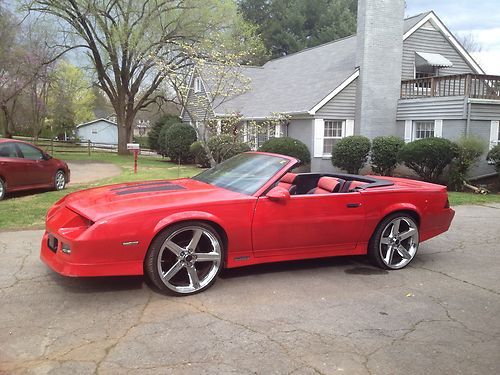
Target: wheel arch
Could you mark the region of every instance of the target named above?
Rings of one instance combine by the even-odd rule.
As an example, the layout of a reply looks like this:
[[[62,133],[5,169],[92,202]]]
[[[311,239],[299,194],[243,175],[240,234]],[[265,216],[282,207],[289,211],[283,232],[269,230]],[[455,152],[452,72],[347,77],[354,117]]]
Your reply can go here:
[[[411,204],[399,204],[390,206],[384,209],[381,219],[380,218],[379,223],[381,222],[390,215],[397,213],[405,213],[411,216],[416,222],[419,227],[421,222],[422,215],[419,209],[415,205]]]

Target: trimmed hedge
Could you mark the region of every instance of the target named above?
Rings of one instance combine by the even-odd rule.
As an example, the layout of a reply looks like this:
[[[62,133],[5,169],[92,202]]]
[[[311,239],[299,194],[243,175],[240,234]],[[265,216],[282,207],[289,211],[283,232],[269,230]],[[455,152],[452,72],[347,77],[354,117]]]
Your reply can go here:
[[[196,141],[197,137],[196,131],[192,126],[185,124],[174,124],[167,128],[164,135],[165,149],[165,155],[169,157],[173,161],[179,163],[193,162],[193,156],[190,150],[191,144]]]
[[[381,175],[391,176],[398,163],[398,153],[406,143],[401,138],[393,136],[380,136],[373,139],[371,150],[371,167],[374,172]]]
[[[371,145],[370,140],[366,137],[358,135],[350,136],[340,139],[337,143],[334,144],[332,151],[332,164],[337,167],[346,171],[351,174],[358,174],[360,169],[363,167],[367,160]]]
[[[278,138],[274,138],[270,139],[263,144],[259,149],[259,151],[266,152],[275,153],[289,156],[297,158],[305,164],[309,164],[311,160],[310,153],[306,145],[302,142],[296,139],[289,137],[282,137]]]
[[[436,138],[434,137],[417,140],[406,144],[399,152],[399,159],[405,163],[409,168],[413,170],[424,180],[430,182],[439,182],[439,178],[442,174],[443,170],[450,164],[457,154],[457,146],[449,140],[442,138]]]

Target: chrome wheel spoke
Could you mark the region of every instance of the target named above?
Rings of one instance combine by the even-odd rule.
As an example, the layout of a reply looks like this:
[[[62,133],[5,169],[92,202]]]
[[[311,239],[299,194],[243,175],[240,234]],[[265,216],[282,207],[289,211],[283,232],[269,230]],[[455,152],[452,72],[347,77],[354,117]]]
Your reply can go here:
[[[388,245],[390,244],[390,239],[386,237],[382,237],[381,240],[381,244]]]
[[[187,247],[188,250],[193,252],[195,251],[197,247],[203,233],[204,232],[200,229],[194,231],[193,236],[188,246]]]
[[[393,226],[391,230],[391,236],[393,237],[399,234],[400,229],[401,219],[398,219],[394,221]]]
[[[410,228],[409,230],[400,234],[400,239],[403,240],[407,239],[414,236],[417,232],[418,231],[414,228]]]
[[[405,246],[399,245],[397,248],[398,253],[404,258],[404,259],[409,260],[412,258],[411,254],[403,247]]]
[[[182,252],[184,252],[185,249],[184,249],[172,241],[166,241],[164,245],[164,249],[165,247],[173,253],[178,257],[180,256]]]
[[[196,289],[200,288],[200,281],[197,272],[196,268],[194,266],[187,267],[187,270],[191,286]]]
[[[167,281],[168,281],[180,271],[183,267],[183,265],[181,261],[179,259],[167,272],[162,274],[162,278]]]
[[[387,252],[385,258],[384,256],[384,260],[387,265],[391,265],[393,257],[394,252],[394,248],[392,246],[388,246]]]
[[[197,262],[210,261],[216,261],[220,260],[220,254],[216,252],[211,252],[209,253],[195,253],[196,259]]]

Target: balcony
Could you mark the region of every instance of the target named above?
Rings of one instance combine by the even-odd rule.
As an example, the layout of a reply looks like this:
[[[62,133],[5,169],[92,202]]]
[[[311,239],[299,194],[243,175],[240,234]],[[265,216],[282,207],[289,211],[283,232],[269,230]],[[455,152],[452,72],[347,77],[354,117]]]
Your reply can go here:
[[[400,99],[413,99],[437,97],[442,97],[459,96],[480,99],[500,100],[500,76],[491,75],[469,74],[453,75],[430,77],[407,80],[401,81],[401,88]]]

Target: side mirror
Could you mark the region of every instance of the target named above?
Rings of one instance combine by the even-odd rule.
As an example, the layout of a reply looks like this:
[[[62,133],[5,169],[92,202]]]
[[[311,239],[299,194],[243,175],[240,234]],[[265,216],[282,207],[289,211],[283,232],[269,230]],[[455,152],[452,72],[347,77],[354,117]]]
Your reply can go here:
[[[46,153],[43,153],[42,158],[42,159],[47,161],[48,160],[52,159],[52,156]]]
[[[290,199],[290,194],[288,190],[278,186],[270,190],[266,195],[271,201],[282,202],[286,201],[286,200]]]

